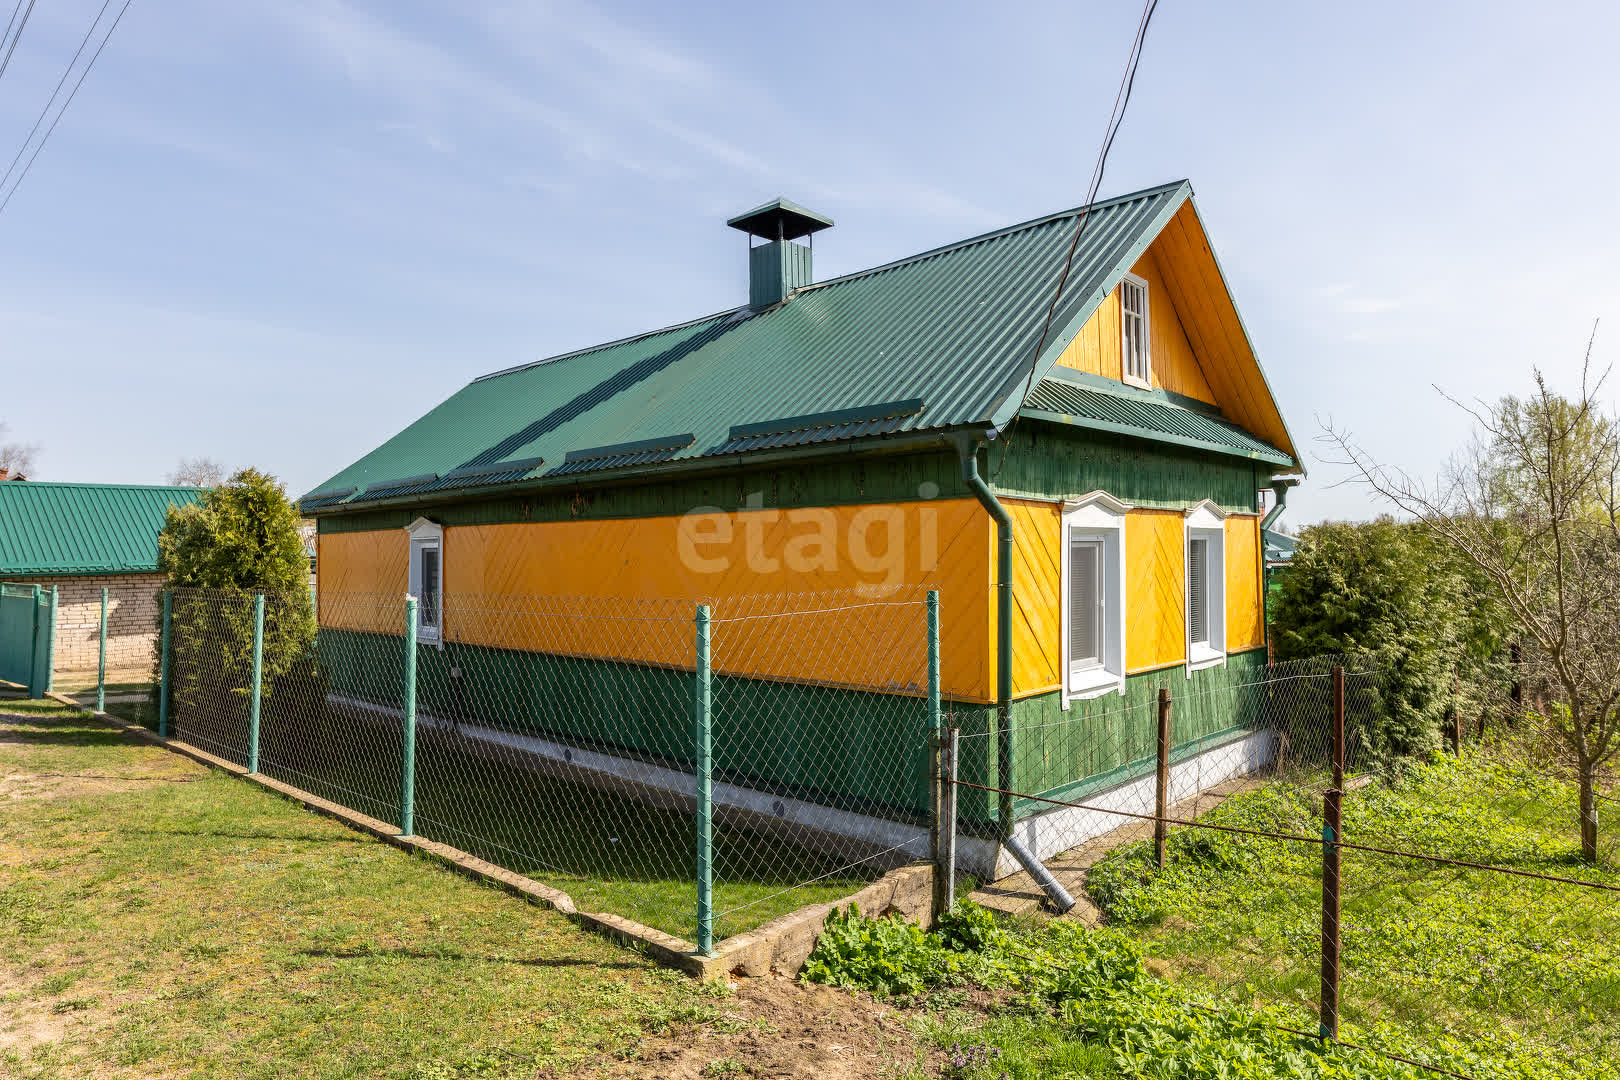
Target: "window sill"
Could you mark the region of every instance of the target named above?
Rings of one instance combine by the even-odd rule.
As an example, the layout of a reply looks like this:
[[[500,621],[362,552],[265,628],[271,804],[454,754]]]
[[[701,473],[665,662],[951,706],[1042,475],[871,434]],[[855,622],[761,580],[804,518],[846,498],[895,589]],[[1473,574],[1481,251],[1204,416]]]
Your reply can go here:
[[[1099,667],[1095,672],[1088,672],[1076,678],[1072,676],[1064,694],[1064,708],[1073,700],[1081,700],[1099,697],[1112,692],[1123,693],[1125,685],[1125,678],[1118,673]]]
[[[1121,381],[1127,385],[1141,389],[1148,390],[1154,389],[1150,381],[1146,380],[1130,375],[1123,375]]]
[[[1194,646],[1190,651],[1187,667],[1189,674],[1194,671],[1225,664],[1228,656],[1224,651],[1220,651],[1200,646]]]

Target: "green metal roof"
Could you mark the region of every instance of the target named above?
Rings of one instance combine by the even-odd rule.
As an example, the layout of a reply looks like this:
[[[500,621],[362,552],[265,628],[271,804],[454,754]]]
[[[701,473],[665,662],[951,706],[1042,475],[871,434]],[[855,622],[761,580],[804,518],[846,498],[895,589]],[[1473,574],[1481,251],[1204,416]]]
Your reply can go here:
[[[745,306],[668,328],[479,377],[374,451],[322,483],[302,504],[305,511],[331,512],[404,496],[425,500],[504,485],[540,486],[588,471],[594,478],[612,471],[853,439],[883,438],[1006,424],[1017,410],[1078,215],[1077,207],[874,268],[800,288],[783,302],[755,311]],[[1094,204],[1038,367],[1044,373],[1061,349],[1063,333],[1087,319],[1181,206],[1192,197],[1185,180]],[[578,451],[671,439],[671,433],[691,434],[681,445],[581,460]],[[516,468],[538,457],[543,467]],[[512,461],[512,473],[494,469]]]
[[[1042,378],[1030,393],[1021,412],[1027,417],[1251,459],[1286,467],[1296,464],[1291,456],[1252,435],[1236,425],[1206,411],[1171,403],[1148,394],[1135,394],[1122,386],[1120,391],[1094,389],[1063,378]]]
[[[185,487],[25,482],[0,482],[0,576],[112,573],[156,571],[158,557],[157,538],[170,505],[187,505],[200,499],[204,489]]]

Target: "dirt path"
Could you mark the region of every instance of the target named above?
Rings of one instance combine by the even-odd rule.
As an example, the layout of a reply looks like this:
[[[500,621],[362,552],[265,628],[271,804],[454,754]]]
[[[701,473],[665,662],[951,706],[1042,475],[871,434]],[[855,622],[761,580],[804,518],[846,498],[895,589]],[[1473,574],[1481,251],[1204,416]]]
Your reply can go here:
[[[577,1076],[603,1076],[623,1080],[657,1077],[661,1080],[691,1080],[719,1076],[757,1077],[785,1080],[890,1080],[916,1064],[937,1065],[938,1054],[921,1051],[902,1014],[867,997],[774,975],[737,981],[736,995],[726,1007],[728,1022],[683,1029],[645,1042],[636,1060],[582,1070]]]

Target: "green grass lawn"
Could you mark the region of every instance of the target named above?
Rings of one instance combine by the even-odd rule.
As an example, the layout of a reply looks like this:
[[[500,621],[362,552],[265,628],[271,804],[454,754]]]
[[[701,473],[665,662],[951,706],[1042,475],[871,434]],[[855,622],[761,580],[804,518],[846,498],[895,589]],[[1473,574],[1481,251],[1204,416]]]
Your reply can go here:
[[[617,913],[691,942],[696,922],[695,824],[690,807],[662,807],[564,778],[556,765],[548,771],[522,767],[517,753],[490,750],[488,743],[424,725],[417,732],[414,831],[566,891],[583,911]],[[400,821],[400,721],[364,709],[267,702],[261,723],[261,772],[389,823]],[[815,852],[752,830],[725,824],[723,818],[714,829],[716,941],[747,930],[806,905],[841,899],[866,885],[883,867],[846,867],[848,857]],[[172,735],[237,764],[246,765],[247,712],[234,701],[175,717]],[[111,714],[155,729],[156,722],[149,702],[109,704]]]
[[[1552,1071],[1620,1060],[1620,893],[1346,850],[1343,865],[1341,1014],[1349,1024],[1419,1047],[1449,1040],[1465,1041],[1491,1062],[1532,1061]],[[1172,836],[1170,867],[1161,874],[1150,865],[1150,844],[1122,848],[1090,873],[1088,886],[1113,923],[1139,937],[1154,971],[1232,999],[1274,1002],[1309,1027],[1319,988],[1320,846],[1185,829]],[[1346,795],[1344,833],[1349,841],[1616,885],[1620,874],[1612,859],[1594,868],[1578,862],[1574,789],[1535,770],[1472,754],[1420,767],[1394,786],[1377,784]],[[1316,799],[1275,786],[1236,797],[1205,819],[1212,822],[1315,836],[1321,827]],[[1611,809],[1601,823],[1612,837],[1620,822]]]
[[[678,1024],[721,1022],[724,990],[702,986],[573,925],[565,918],[396,850],[252,785],[117,732],[81,713],[46,703],[3,701],[0,712],[0,1076],[389,1077],[546,1076],[636,1053],[646,1036]]]

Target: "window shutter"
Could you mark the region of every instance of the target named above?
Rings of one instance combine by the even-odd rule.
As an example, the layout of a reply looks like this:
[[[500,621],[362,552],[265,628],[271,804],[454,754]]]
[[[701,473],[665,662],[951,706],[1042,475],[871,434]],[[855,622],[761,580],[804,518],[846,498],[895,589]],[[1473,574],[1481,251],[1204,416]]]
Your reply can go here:
[[[1099,567],[1102,545],[1093,541],[1074,543],[1071,547],[1070,570],[1070,666],[1093,666],[1100,661],[1100,618]]]
[[[1209,639],[1208,620],[1208,539],[1193,539],[1189,544],[1188,577],[1189,631],[1191,640],[1198,644],[1207,644]]]

